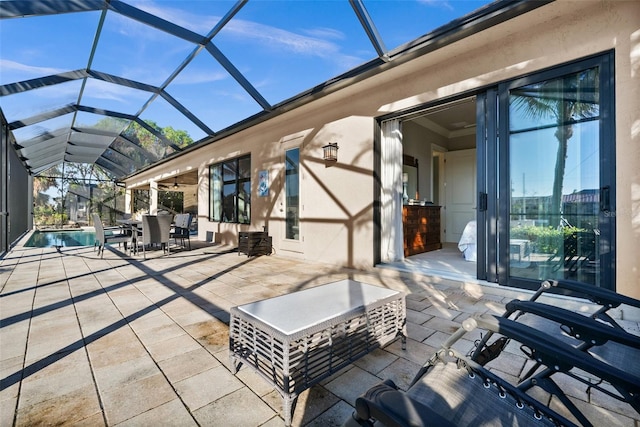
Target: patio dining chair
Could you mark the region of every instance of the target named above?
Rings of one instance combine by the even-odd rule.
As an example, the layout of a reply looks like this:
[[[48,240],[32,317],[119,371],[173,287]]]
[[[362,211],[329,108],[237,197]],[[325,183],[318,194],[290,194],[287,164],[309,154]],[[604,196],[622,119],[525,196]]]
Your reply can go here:
[[[170,253],[169,243],[170,239],[170,232],[172,219],[171,215],[164,214],[155,216],[149,215],[142,216],[142,228],[138,236],[137,243],[142,245],[144,259],[146,259],[146,247],[153,245],[160,245],[164,253]]]
[[[125,243],[125,247],[132,237],[119,227],[104,227],[101,219],[99,215],[94,213],[92,215],[95,231],[95,236],[94,251],[97,246],[99,256],[103,257],[104,249],[105,245],[109,243]]]
[[[633,387],[633,380],[628,378],[624,371],[603,362],[550,335],[538,331],[524,324],[499,316],[484,314],[471,317],[462,322],[462,327],[450,336],[420,370],[407,390],[402,392],[390,379],[371,388],[356,400],[354,414],[345,422],[344,427],[371,426],[378,421],[386,427],[397,426],[561,426],[591,425],[590,421],[569,419],[570,414],[559,404],[551,408],[535,394],[520,389],[498,370],[491,370],[459,351],[456,344],[459,340],[477,329],[505,337],[530,351],[542,364],[562,374],[572,369],[579,369],[595,377],[629,388]],[[506,359],[507,367],[514,356],[501,353],[498,358]],[[561,388],[561,403],[568,399]]]
[[[189,250],[191,250],[190,237],[190,230],[192,219],[191,214],[188,213],[184,214],[180,214],[176,215],[174,225],[171,230],[170,236],[176,243],[179,238],[183,247],[186,239],[188,243]]]

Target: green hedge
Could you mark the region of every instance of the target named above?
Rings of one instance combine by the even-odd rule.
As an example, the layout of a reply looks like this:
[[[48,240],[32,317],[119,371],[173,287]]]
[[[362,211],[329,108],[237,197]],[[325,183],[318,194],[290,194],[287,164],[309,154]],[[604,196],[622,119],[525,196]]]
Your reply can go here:
[[[534,252],[543,253],[555,253],[564,245],[564,241],[571,238],[575,238],[579,232],[587,231],[577,227],[570,226],[559,229],[549,226],[545,227],[529,225],[527,226],[519,226],[515,227],[510,230],[510,238],[515,239],[525,239],[532,242]]]

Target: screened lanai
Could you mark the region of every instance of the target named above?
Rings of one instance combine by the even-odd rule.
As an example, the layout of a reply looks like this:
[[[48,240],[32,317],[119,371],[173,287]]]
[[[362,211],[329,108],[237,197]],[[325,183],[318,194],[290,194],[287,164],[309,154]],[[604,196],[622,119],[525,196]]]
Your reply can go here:
[[[3,170],[23,168],[29,178],[39,177],[48,191],[43,192],[48,204],[68,202],[68,193],[87,194],[102,186],[110,196],[100,201],[111,213],[127,210],[123,187],[118,183],[144,169],[278,115],[448,43],[453,42],[537,6],[523,1],[488,0],[383,2],[366,0],[338,1],[179,1],[63,0],[37,1],[1,0],[0,5],[0,107],[3,125]],[[9,230],[8,205],[32,205],[32,201],[23,200],[26,187],[11,196],[8,172],[3,175],[3,227]],[[163,188],[193,181],[193,177],[176,173],[165,178]],[[12,238],[27,230],[29,222],[20,221],[13,226]],[[13,239],[5,238],[3,249]]]
[[[244,121],[278,111],[287,101],[318,93],[334,79],[347,80],[368,64],[389,61],[408,48],[406,43],[488,4],[487,0],[438,2],[426,6],[423,2],[330,1],[285,2],[281,1],[66,1],[1,1],[2,73],[0,77],[0,105],[15,140],[14,145],[31,174],[38,175],[63,162],[97,164],[116,180],[227,131]]]

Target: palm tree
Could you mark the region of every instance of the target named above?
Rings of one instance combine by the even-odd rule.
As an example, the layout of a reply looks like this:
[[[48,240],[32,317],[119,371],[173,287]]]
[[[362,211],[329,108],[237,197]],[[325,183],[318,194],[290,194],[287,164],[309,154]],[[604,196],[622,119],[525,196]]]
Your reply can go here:
[[[574,133],[574,125],[582,122],[594,120],[599,118],[599,68],[591,68],[562,78],[541,82],[516,89],[511,92],[513,107],[521,112],[527,118],[531,119],[536,123],[545,123],[551,119],[556,130],[554,134],[558,142],[554,174],[553,188],[551,202],[551,225],[556,226],[560,225],[560,216],[562,205],[562,193],[567,155],[568,144]]]

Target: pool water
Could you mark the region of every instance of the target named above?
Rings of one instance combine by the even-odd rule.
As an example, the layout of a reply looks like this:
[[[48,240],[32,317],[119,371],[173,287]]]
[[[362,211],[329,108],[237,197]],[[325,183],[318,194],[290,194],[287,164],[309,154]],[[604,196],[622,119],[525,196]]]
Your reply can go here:
[[[26,247],[45,247],[62,246],[66,247],[77,246],[93,246],[95,242],[95,232],[92,230],[66,230],[62,231],[35,231],[25,244]]]

